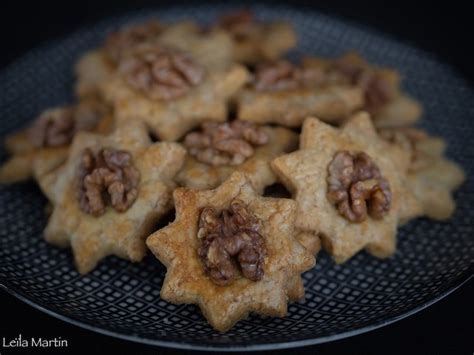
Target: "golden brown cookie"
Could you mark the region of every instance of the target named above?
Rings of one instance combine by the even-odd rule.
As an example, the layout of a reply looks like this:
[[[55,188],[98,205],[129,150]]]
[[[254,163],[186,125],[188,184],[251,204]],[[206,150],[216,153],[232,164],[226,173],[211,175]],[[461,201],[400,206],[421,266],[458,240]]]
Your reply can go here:
[[[79,59],[75,65],[75,71],[76,79],[75,90],[76,96],[80,98],[98,95],[100,95],[100,86],[111,78],[116,68],[114,64],[107,56],[103,49],[94,49],[83,54]]]
[[[213,121],[222,122],[226,120],[228,111],[227,103],[230,97],[243,86],[247,79],[247,71],[243,66],[235,65],[224,68],[215,68],[209,67],[199,62],[189,53],[169,48],[155,47],[141,47],[120,62],[118,70],[111,80],[105,83],[102,87],[105,98],[114,108],[118,125],[131,120],[139,120],[144,122],[160,140],[175,141],[204,121]]]
[[[301,232],[297,234],[296,238],[299,242],[302,245],[313,255],[317,256],[317,255],[321,249],[321,239],[319,235],[309,232]]]
[[[213,131],[207,135],[193,132],[187,135],[184,142],[188,150],[188,154],[184,165],[181,171],[177,176],[176,181],[182,186],[199,189],[208,189],[216,187],[225,180],[236,170],[246,174],[257,191],[262,192],[265,187],[274,183],[276,178],[268,163],[279,155],[296,149],[298,138],[297,134],[282,127],[258,127],[248,122],[243,123],[246,127],[245,137],[238,136],[235,127],[240,121],[234,121],[231,123],[211,124],[207,131]],[[263,134],[263,142],[248,141],[248,139]]]
[[[399,224],[404,224],[410,220],[422,215],[422,207],[415,195],[408,186],[409,182],[407,172],[410,165],[410,156],[407,151],[396,145],[389,144],[379,136],[368,113],[364,112],[359,112],[351,117],[342,127],[342,132],[356,142],[364,147],[374,155],[384,152],[398,169],[400,178],[402,183],[400,188],[404,197],[404,201],[400,208],[399,216],[400,220]]]
[[[294,278],[314,265],[314,258],[294,238],[294,222],[296,207],[292,200],[261,197],[257,195],[248,179],[242,173],[233,173],[229,179],[216,189],[204,191],[181,188],[175,189],[174,198],[176,213],[176,221],[151,235],[147,240],[147,245],[155,255],[167,268],[167,274],[161,290],[161,298],[174,303],[191,303],[199,305],[204,315],[212,326],[219,331],[225,331],[252,312],[270,316],[285,316],[287,308],[288,287],[296,293]]]
[[[379,111],[374,114],[374,123],[378,128],[401,127],[405,127],[414,124],[419,120],[423,113],[422,105],[416,100],[404,94],[400,94],[389,102],[382,106]]]
[[[349,83],[332,83],[327,80],[324,74],[320,69],[294,64],[285,60],[259,63],[254,70],[251,82],[247,86],[236,98],[239,119],[262,123],[275,123],[292,127],[300,127],[305,117],[316,115],[327,122],[339,123],[355,110],[361,107],[364,103],[363,90]]]
[[[303,300],[305,296],[305,289],[303,280],[301,276],[298,276],[288,279],[286,286],[286,290],[287,296],[289,302],[297,302]]]
[[[306,248],[310,254],[315,255],[315,260],[321,248],[321,242],[320,237],[311,233],[305,232],[301,232],[297,234],[296,238],[298,242]],[[298,276],[292,278],[288,280],[287,287],[287,292],[288,298],[290,302],[295,302],[304,299],[305,294],[305,290],[303,281],[302,277]]]
[[[228,67],[234,61],[233,56],[233,41],[226,31],[218,28],[214,28],[209,30],[204,30],[196,23],[189,21],[183,21],[168,26],[159,39],[159,43],[165,46],[179,49],[190,53],[196,60],[210,68],[223,68]]]
[[[250,64],[256,63],[263,60],[275,60],[284,55],[287,51],[296,46],[297,39],[296,34],[291,24],[282,21],[264,22],[257,19],[251,11],[247,10],[240,10],[221,16],[217,22],[217,27],[222,29],[228,33],[232,39],[233,49],[233,57],[235,61]]]
[[[359,251],[364,248],[377,257],[388,257],[394,253],[396,244],[396,233],[403,205],[408,198],[402,186],[403,173],[398,165],[393,163],[391,156],[375,150],[367,144],[363,145],[353,140],[349,135],[314,118],[307,118],[301,136],[300,150],[275,159],[272,163],[275,172],[288,189],[293,192],[298,208],[296,227],[304,231],[320,234],[323,246],[338,263],[342,263]]]
[[[139,45],[156,43],[165,29],[164,25],[155,20],[148,20],[148,21],[126,25],[108,34],[102,46],[88,52],[81,56],[75,66],[77,80],[75,88],[76,95],[80,97],[100,95],[100,88],[103,83],[109,80],[115,71],[119,60],[131,50]]]
[[[114,255],[136,262],[141,260],[146,254],[145,238],[153,227],[154,223],[172,207],[171,193],[175,185],[172,180],[184,161],[185,150],[176,143],[152,143],[144,126],[136,121],[120,127],[109,137],[87,132],[80,132],[74,138],[68,159],[58,170],[44,176],[40,183],[45,193],[51,200],[54,209],[43,234],[47,241],[58,246],[71,246],[78,271],[83,274],[92,270],[100,260],[109,255]]]
[[[108,108],[105,104],[94,98],[87,98],[74,105],[65,106],[51,109],[44,111],[29,127],[7,136],[5,140],[5,148],[11,156],[0,168],[0,183],[12,183],[27,180],[33,177],[36,179],[58,167],[67,157],[69,145],[75,133],[82,130],[90,130],[105,134],[113,128],[113,120]]]
[[[316,115],[326,122],[330,122],[337,123],[341,121],[354,111],[362,107],[363,99],[361,90],[355,87],[343,86],[331,86],[311,89],[307,88],[274,92],[260,92],[250,89],[245,89],[239,93],[236,99],[238,110],[238,118],[242,120],[247,120],[261,124],[274,123],[290,127],[297,127],[301,125],[305,117],[312,115]]]
[[[363,109],[370,113],[377,127],[397,127],[410,125],[418,121],[422,113],[422,107],[417,101],[403,93],[400,86],[400,76],[398,72],[390,68],[378,67],[370,64],[358,54],[354,52],[350,52],[338,58],[332,59],[310,57],[303,59],[303,67],[319,71],[323,81],[327,84],[338,85],[353,85],[358,87],[363,91],[364,101]]]
[[[211,68],[220,68],[229,66],[232,61],[232,41],[229,35],[222,30],[216,28],[205,32],[195,23],[188,21],[179,22],[171,24],[162,24],[155,20],[150,20],[140,23],[127,25],[109,34],[101,47],[85,53],[79,60],[75,69],[77,78],[76,89],[76,94],[81,97],[100,94],[100,86],[112,77],[121,59],[139,46],[158,45],[174,48],[189,52],[195,59]]]
[[[123,26],[108,33],[102,46],[105,55],[112,63],[117,64],[121,58],[138,45],[148,44],[152,45],[156,44],[163,33],[171,25],[164,24],[153,18],[152,18],[145,21],[130,23]]]
[[[465,174],[460,166],[454,162],[447,159],[444,155],[446,144],[442,138],[431,136],[420,129],[409,127],[410,128],[384,129],[380,131],[381,136],[390,142],[406,151],[410,159],[407,173],[408,179],[408,186],[422,205],[423,214],[430,218],[437,220],[445,220],[450,218],[455,210],[456,204],[452,196],[453,191],[457,189],[465,180]]]

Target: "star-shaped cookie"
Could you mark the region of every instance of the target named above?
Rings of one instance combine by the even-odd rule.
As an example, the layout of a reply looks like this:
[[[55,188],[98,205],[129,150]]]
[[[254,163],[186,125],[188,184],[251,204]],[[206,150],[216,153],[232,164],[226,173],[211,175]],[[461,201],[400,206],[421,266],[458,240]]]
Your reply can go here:
[[[408,198],[402,186],[402,177],[405,172],[401,172],[399,166],[393,163],[391,156],[370,147],[370,144],[361,144],[350,137],[347,133],[332,127],[315,118],[309,118],[304,121],[300,144],[300,150],[275,159],[272,163],[275,172],[288,189],[293,192],[298,208],[296,227],[304,231],[320,234],[323,246],[338,263],[342,263],[361,250],[365,248],[372,254],[379,257],[388,257],[395,252],[397,226],[400,222],[404,204]],[[365,218],[352,220],[330,198],[329,193],[330,183],[334,183],[332,173],[332,163],[338,163],[337,158],[340,153],[349,156],[357,156],[359,161],[371,162],[370,169],[376,170],[368,180],[361,179],[356,181],[359,185],[351,188],[349,198],[354,198],[353,192],[367,183],[374,183],[373,179],[378,179],[377,190],[372,190],[379,198],[389,204],[382,205],[383,213],[371,214],[371,200]],[[361,206],[357,204],[351,206],[355,212]],[[352,171],[345,167],[340,172],[345,173]],[[343,181],[335,181],[343,185]],[[355,200],[348,203],[356,203]]]
[[[42,175],[55,169],[67,158],[68,151],[68,147],[62,147],[60,148],[46,148],[36,151],[31,151],[19,154],[14,154],[0,166],[0,183],[9,184],[28,180],[34,177],[38,178]],[[18,141],[24,138],[17,134],[14,139]]]
[[[167,27],[154,19],[150,19],[144,22],[129,24],[122,27],[109,33],[100,47],[96,48],[85,53],[81,56],[75,65],[76,80],[75,91],[77,96],[82,97],[100,95],[100,88],[101,84],[109,79],[117,68],[117,63],[121,57],[131,49],[138,45],[145,43],[155,43],[166,28]]]
[[[274,60],[279,58],[296,45],[297,41],[297,36],[291,24],[283,21],[259,21],[250,10],[244,9],[225,14],[217,20],[217,28],[220,28],[227,32],[232,40],[233,57],[235,61],[248,64],[252,64],[264,60]]]
[[[34,178],[38,180],[41,176],[54,170],[66,160],[73,135],[77,132],[83,130],[88,130],[103,134],[109,133],[113,126],[113,118],[105,104],[94,98],[86,98],[73,105],[69,105],[46,110],[28,127],[10,135],[5,138],[5,147],[10,156],[6,162],[0,166],[0,183],[13,183]]]
[[[459,165],[445,157],[445,151],[446,145],[443,139],[432,136],[420,129],[408,127],[409,128],[385,129],[380,131],[381,136],[390,142],[406,151],[410,157],[407,175],[408,186],[422,205],[423,214],[430,218],[437,220],[446,220],[450,218],[455,210],[456,204],[452,196],[453,191],[457,189],[465,180],[465,174]]]
[[[210,68],[224,68],[234,62],[233,53],[233,44],[229,35],[222,29],[216,28],[205,30],[198,24],[191,21],[183,21],[169,25],[166,29],[160,36],[159,43],[166,46],[176,48],[191,53],[194,58],[205,65]]]
[[[389,144],[382,138],[378,134],[371,119],[369,114],[365,112],[360,112],[353,115],[342,127],[342,132],[356,142],[364,147],[368,151],[375,155],[380,154],[380,152],[384,152],[398,169],[399,174],[399,178],[402,182],[400,188],[402,197],[404,195],[404,202],[400,207],[400,224],[405,224],[410,220],[422,215],[422,207],[416,196],[409,187],[409,177],[408,173],[411,164],[410,160],[410,156],[408,152],[397,145]],[[305,137],[305,147],[311,147],[312,143],[308,142]]]
[[[230,36],[224,31],[217,28],[204,32],[195,22],[185,21],[169,24],[165,24],[150,20],[149,21],[125,26],[118,30],[109,34],[102,46],[85,53],[77,62],[75,68],[77,80],[75,91],[78,97],[82,97],[100,94],[101,85],[109,80],[117,69],[118,61],[125,55],[136,47],[146,44],[162,45],[182,50],[188,52],[197,60],[213,69],[227,67],[233,60],[232,56],[233,46]]]
[[[416,123],[421,117],[423,113],[423,107],[416,99],[404,94],[399,94],[389,102],[379,109],[380,110],[374,114],[374,123],[378,128],[401,127],[409,126]]]
[[[296,238],[299,242],[312,254],[316,256],[318,256],[317,255],[321,249],[321,240],[319,236],[319,235],[309,232],[299,232]]]
[[[189,131],[205,121],[213,121],[222,122],[227,119],[228,107],[228,100],[244,85],[248,78],[248,71],[242,65],[231,65],[224,68],[217,67],[213,68],[204,64],[200,66],[199,78],[200,82],[195,84],[185,92],[171,99],[151,98],[147,90],[136,90],[120,71],[116,72],[112,79],[102,85],[102,90],[106,99],[114,108],[118,125],[131,120],[139,120],[145,122],[149,128],[159,139],[169,141],[176,141]],[[152,69],[145,69],[150,71],[147,75],[153,75],[162,88],[175,89],[174,84],[166,84],[165,80],[171,80],[168,76],[158,80],[159,73]],[[152,82],[143,79],[138,71],[129,73],[136,76],[134,83],[139,84]],[[191,72],[180,66],[181,74],[190,72],[189,79],[197,78],[196,71]],[[179,62],[194,60],[190,54],[182,52],[182,56],[188,58]],[[151,63],[148,65],[158,65],[159,58],[156,63]]]
[[[297,134],[283,127],[275,127],[265,126],[261,128],[268,137],[268,141],[264,145],[256,147],[252,156],[239,165],[211,165],[200,161],[188,154],[182,169],[175,179],[181,186],[199,189],[208,189],[215,188],[228,178],[235,170],[239,171],[247,175],[255,189],[261,193],[265,187],[275,183],[276,178],[269,164],[275,157],[284,153],[289,152],[297,148],[298,136]]]
[[[422,113],[422,108],[419,102],[412,98],[402,91],[401,85],[400,74],[396,70],[386,67],[380,67],[370,64],[356,52],[348,52],[340,57],[333,59],[314,57],[307,57],[303,59],[303,66],[320,72],[322,77],[327,83],[331,83],[335,85],[353,85],[358,87],[363,91],[364,101],[363,109],[369,111],[376,127],[397,127],[410,125],[418,121]]]
[[[116,69],[115,65],[107,56],[105,52],[101,47],[97,49],[94,49],[83,54],[78,60],[74,68],[76,78],[75,91],[76,96],[81,98],[92,96],[101,95],[100,90],[101,85],[112,77]]]
[[[177,219],[171,224],[148,237],[147,245],[155,255],[167,268],[167,274],[161,290],[161,298],[174,303],[191,303],[199,305],[204,315],[212,326],[219,331],[227,331],[237,322],[252,312],[270,316],[284,316],[287,309],[288,294],[287,290],[291,288],[292,299],[298,291],[294,287],[301,287],[301,282],[293,279],[314,265],[314,258],[295,239],[294,221],[296,210],[295,202],[288,199],[264,198],[257,195],[248,179],[242,174],[237,172],[215,190],[200,191],[191,189],[179,188],[174,191],[174,199]],[[201,243],[198,234],[202,211],[207,208],[212,208],[217,211],[228,209],[237,200],[258,221],[259,229],[266,251],[261,265],[263,272],[258,280],[253,281],[242,275],[226,285],[216,284],[206,270],[202,257],[198,252]]]
[[[316,260],[318,254],[321,249],[321,242],[320,237],[311,233],[305,232],[301,232],[297,234],[296,238],[300,244],[304,246],[310,254],[314,255]],[[305,290],[303,280],[301,276],[296,276],[288,280],[287,286],[287,290],[288,300],[291,302],[295,302],[304,299],[305,295]]]
[[[273,123],[290,127],[297,127],[301,126],[305,118],[312,115],[319,117],[324,121],[338,123],[363,105],[363,98],[362,91],[356,87],[338,85],[323,87],[305,88],[277,91],[258,91],[252,88],[247,88],[241,91],[237,96],[236,100],[239,119],[255,122],[260,124]]]
[[[58,246],[71,246],[78,271],[83,274],[92,270],[100,260],[109,255],[115,255],[136,262],[141,260],[146,252],[145,239],[156,221],[172,207],[171,193],[175,185],[172,180],[184,161],[185,151],[178,143],[152,143],[144,125],[138,122],[130,122],[116,129],[110,136],[103,136],[87,132],[80,132],[74,139],[68,159],[58,170],[44,176],[40,183],[45,193],[50,199],[54,209],[44,232],[47,241]]]

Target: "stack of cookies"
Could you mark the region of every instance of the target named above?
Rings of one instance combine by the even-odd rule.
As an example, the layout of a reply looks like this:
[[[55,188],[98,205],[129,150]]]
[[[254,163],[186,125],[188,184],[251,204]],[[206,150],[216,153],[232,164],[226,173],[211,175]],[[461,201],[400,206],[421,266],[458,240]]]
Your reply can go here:
[[[79,273],[90,273],[105,256],[112,255],[140,263],[149,249],[168,269],[160,296],[171,303],[197,303],[212,327],[224,332],[251,312],[269,316],[285,316],[288,302],[305,297],[301,274],[315,265],[315,257],[322,247],[339,264],[364,249],[376,257],[387,258],[395,252],[397,228],[415,217],[424,216],[437,220],[448,220],[456,208],[451,194],[465,180],[463,170],[444,156],[445,141],[413,126],[422,114],[421,104],[401,91],[399,74],[395,70],[373,66],[353,52],[334,59],[307,57],[296,63],[282,58],[297,42],[292,26],[284,22],[263,22],[246,10],[224,15],[209,27],[190,22],[163,23],[153,20],[128,26],[109,34],[102,46],[84,54],[77,63],[76,102],[46,110],[28,127],[5,138],[5,146],[11,156],[0,169],[0,182],[12,183],[33,178],[50,201],[52,212],[43,235],[50,244],[72,248]],[[164,217],[175,211],[174,220],[163,228],[156,227]]]

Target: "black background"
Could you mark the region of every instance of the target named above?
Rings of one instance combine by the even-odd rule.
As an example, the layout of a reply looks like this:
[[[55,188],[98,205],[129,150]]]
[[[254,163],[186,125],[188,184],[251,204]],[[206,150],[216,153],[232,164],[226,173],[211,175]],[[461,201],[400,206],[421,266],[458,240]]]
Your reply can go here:
[[[434,53],[438,59],[451,65],[472,84],[474,79],[473,30],[471,11],[460,2],[437,2],[395,1],[391,0],[374,2],[364,1],[292,1],[297,6],[305,6],[310,10],[327,13],[375,28],[394,37]],[[298,353],[319,354],[474,354],[474,314],[473,309],[474,283],[471,279],[469,283],[429,308],[406,319],[363,335],[321,345],[277,352],[283,354]],[[59,38],[78,28],[106,17],[143,7],[157,7],[181,1],[70,1],[59,2],[45,1],[16,1],[2,2],[0,6],[0,69],[4,68],[27,51],[52,39]],[[57,320],[30,307],[1,290],[0,295],[0,355],[29,353],[23,349],[1,349],[2,337],[12,338],[21,333],[24,337],[61,337],[68,340],[69,348],[60,350],[49,349],[43,353],[54,354],[114,353],[119,354],[174,354],[178,351],[135,344],[93,333]]]

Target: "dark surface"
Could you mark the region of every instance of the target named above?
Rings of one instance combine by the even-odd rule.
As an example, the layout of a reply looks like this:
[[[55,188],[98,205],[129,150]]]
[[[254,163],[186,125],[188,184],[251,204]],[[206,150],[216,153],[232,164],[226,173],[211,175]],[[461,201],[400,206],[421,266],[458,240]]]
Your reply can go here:
[[[472,50],[468,44],[472,42],[472,13],[464,2],[446,2],[394,0],[382,1],[360,0],[356,2],[345,0],[322,0],[318,1],[292,0],[291,4],[334,15],[370,26],[404,40],[438,55],[441,61],[450,63],[472,80],[474,76],[474,71]],[[0,36],[3,46],[0,58],[1,65],[11,62],[26,50],[53,38],[58,38],[86,24],[92,24],[101,19],[128,11],[153,6],[163,6],[180,3],[209,3],[213,1],[152,0],[80,1],[46,1],[4,1],[1,6]],[[238,7],[242,4],[252,4],[252,1],[233,2]],[[270,4],[285,3],[280,1],[265,1]]]
[[[457,291],[446,299],[415,316],[371,333],[336,342],[303,349],[309,353],[402,353],[400,352],[471,354],[474,348],[472,340],[469,336],[472,332],[472,307],[473,285],[472,280],[469,285]],[[467,76],[472,76],[472,70],[468,62],[472,58],[467,50],[460,50],[459,45],[467,32],[462,32],[462,12],[456,12],[452,9],[440,8],[414,8],[408,4],[358,4],[357,8],[346,6],[337,1],[330,4],[318,3],[320,9],[349,17],[355,21],[365,22],[378,29],[388,31],[421,47],[437,52],[442,59],[451,63]],[[110,14],[105,5],[81,3],[81,5],[64,3],[54,10],[47,4],[29,5],[28,12],[22,12],[22,21],[15,21],[18,17],[6,15],[19,13],[22,8],[18,5],[3,14],[7,16],[1,24],[10,30],[2,33],[6,50],[2,53],[0,64],[5,65],[31,47],[36,46],[47,39],[60,37],[86,22],[93,22]],[[91,333],[56,320],[25,305],[2,292],[0,300],[0,338],[5,334],[10,338],[21,333],[26,336],[62,336],[70,341],[69,351],[87,352],[110,351],[120,353],[161,353],[166,350],[138,345]],[[25,351],[0,350],[0,354],[23,353]],[[134,8],[130,5],[117,6],[123,8]],[[15,33],[14,39],[6,34]],[[451,17],[455,12],[456,20]],[[295,352],[290,350],[285,353]]]
[[[474,349],[472,300],[474,295],[474,283],[472,280],[444,299],[417,314],[403,320],[374,331],[354,337],[320,345],[279,351],[260,352],[264,354],[349,354],[353,355],[428,354],[472,355]],[[46,354],[137,354],[188,354],[193,352],[153,347],[129,342],[93,333],[60,321],[28,306],[4,292],[0,292],[1,317],[0,326],[0,337],[11,339],[21,333],[24,337],[61,337],[68,340],[69,345],[67,349],[50,349],[40,352]],[[0,354],[4,355],[15,354],[38,353],[38,350],[2,350],[0,345]]]

